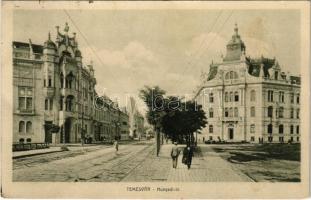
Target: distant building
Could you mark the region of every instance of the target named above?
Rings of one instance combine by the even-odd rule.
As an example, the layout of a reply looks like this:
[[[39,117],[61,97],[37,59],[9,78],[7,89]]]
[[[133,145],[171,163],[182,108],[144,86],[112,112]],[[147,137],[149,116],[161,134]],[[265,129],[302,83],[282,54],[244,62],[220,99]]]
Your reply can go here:
[[[195,98],[199,104],[202,104],[207,116],[208,123],[200,137],[206,140],[248,141],[253,142],[259,142],[260,139],[266,142],[300,142],[300,77],[291,75],[281,71],[281,68],[276,60],[262,57],[258,58],[252,58],[245,56],[246,47],[238,32],[237,25],[234,29],[234,33],[227,45],[227,52],[221,63],[211,63],[208,75],[203,77],[203,82],[196,93]]]
[[[129,118],[130,132],[130,137],[133,138],[141,138],[145,136],[144,129],[144,119],[143,115],[140,114],[136,106],[136,102],[135,102],[134,98],[131,97],[130,100],[128,107]]]
[[[13,143],[25,142],[72,143],[81,142],[81,138],[92,138],[92,141],[101,141],[108,137],[112,139],[119,133],[119,120],[126,121],[126,117],[117,106],[108,106],[109,109],[100,109],[94,105],[94,99],[97,95],[95,89],[96,81],[92,64],[85,66],[82,61],[82,55],[78,47],[78,43],[76,40],[76,34],[69,36],[69,27],[67,23],[62,34],[57,26],[57,36],[55,44],[51,39],[50,33],[44,45],[33,44],[29,39],[29,43],[13,41]],[[51,125],[58,126],[60,130],[56,133],[52,133],[49,128]],[[103,104],[112,103],[108,97],[107,100],[100,102]]]

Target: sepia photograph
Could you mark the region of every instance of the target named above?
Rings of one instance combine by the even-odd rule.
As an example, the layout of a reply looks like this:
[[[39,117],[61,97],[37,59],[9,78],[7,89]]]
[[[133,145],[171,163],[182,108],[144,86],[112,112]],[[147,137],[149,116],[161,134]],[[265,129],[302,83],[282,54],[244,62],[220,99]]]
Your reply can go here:
[[[2,62],[2,94],[2,136],[3,174],[2,185],[6,185],[3,195],[8,197],[131,198],[176,198],[293,197],[306,197],[309,180],[309,95],[309,83],[310,13],[306,2],[279,5],[270,1],[271,6],[259,6],[258,2],[246,2],[242,5],[222,2],[156,2],[153,8],[151,2],[120,3],[84,2],[63,3],[63,8],[51,2],[7,3],[1,8],[6,12],[2,26],[7,28],[2,37],[6,56]],[[97,190],[93,194],[85,188]],[[63,191],[62,186],[68,186],[68,191]],[[81,188],[81,193],[73,192]],[[233,188],[237,188],[235,196]]]

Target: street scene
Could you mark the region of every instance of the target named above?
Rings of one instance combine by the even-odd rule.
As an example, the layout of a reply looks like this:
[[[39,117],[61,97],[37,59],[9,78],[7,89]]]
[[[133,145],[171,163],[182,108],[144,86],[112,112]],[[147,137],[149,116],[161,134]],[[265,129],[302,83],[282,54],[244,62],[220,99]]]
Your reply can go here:
[[[14,29],[12,45],[13,67],[13,123],[12,130],[13,172],[12,177],[14,182],[301,182],[301,130],[300,19],[300,13],[295,11],[245,10],[197,10],[189,17],[188,10],[177,10],[172,13],[157,10],[136,12],[129,10],[80,11],[72,10],[37,11],[15,10],[13,20]],[[284,18],[288,24],[283,24]]]

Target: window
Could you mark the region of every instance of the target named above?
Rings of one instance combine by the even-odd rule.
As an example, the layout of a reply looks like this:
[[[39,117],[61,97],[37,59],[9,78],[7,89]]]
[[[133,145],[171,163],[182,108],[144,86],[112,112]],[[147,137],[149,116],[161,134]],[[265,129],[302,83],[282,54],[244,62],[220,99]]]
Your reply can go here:
[[[256,94],[255,90],[252,90],[251,93],[250,97],[250,101],[256,101]]]
[[[283,116],[284,112],[284,108],[282,107],[280,107],[278,111],[280,111],[278,113],[278,117],[281,118],[285,117]]]
[[[251,107],[250,113],[251,117],[255,117],[255,107]]]
[[[299,125],[297,125],[296,128],[296,134],[299,134]]]
[[[66,111],[74,111],[74,97],[72,95],[68,95],[70,96],[67,96],[66,101]]]
[[[19,96],[18,100],[19,110],[24,111],[31,111],[32,109],[32,88],[22,87],[20,88],[19,89]]]
[[[290,134],[293,134],[294,132],[294,126],[292,124],[290,127]]]
[[[29,120],[26,125],[26,131],[27,133],[31,133],[32,131],[32,124]]]
[[[298,108],[297,110],[296,113],[297,111],[296,116],[298,120],[299,118],[300,110]]]
[[[232,102],[233,100],[233,92],[230,92],[229,101]]]
[[[234,101],[237,102],[239,101],[239,97],[238,92],[235,92],[234,95]]]
[[[210,93],[209,96],[209,102],[212,103],[213,103],[213,93]]]
[[[225,92],[225,102],[228,102],[228,92]]]
[[[272,90],[268,90],[268,102],[273,102],[273,91]]]
[[[233,108],[229,108],[229,117],[233,117]]]
[[[272,119],[273,115],[273,108],[274,107],[270,106],[268,108],[268,117],[271,117]]]
[[[250,127],[250,133],[255,133],[255,124],[251,124]]]
[[[19,141],[20,143],[24,143],[25,139],[24,141],[24,138],[20,138]]]
[[[284,126],[282,125],[283,124],[279,125],[279,134],[283,134],[284,130]]]
[[[299,137],[297,137],[297,142],[299,142]]]
[[[209,117],[212,118],[213,118],[213,108],[210,108],[209,111]]]
[[[209,139],[210,141],[214,139],[213,138],[212,136],[209,136]]]
[[[48,87],[52,87],[52,78],[49,74],[48,79]]]
[[[255,141],[255,137],[253,136],[251,136],[251,141],[254,142]]]
[[[44,87],[46,87],[46,79],[44,79]]]
[[[61,88],[64,88],[64,76],[62,72],[60,75],[60,82]]]
[[[284,92],[280,91],[279,94],[279,102],[284,103]]]
[[[48,99],[45,99],[45,110],[48,110]]]
[[[234,117],[238,117],[239,116],[238,109],[236,106],[234,109]]]
[[[209,133],[213,133],[213,125],[209,125]]]
[[[225,108],[225,117],[228,117],[229,115],[228,108]]]
[[[292,92],[290,95],[290,103],[294,103],[294,94]]]
[[[279,137],[279,142],[283,143],[284,141],[284,137]]]
[[[269,124],[268,127],[267,132],[270,134],[272,134],[273,130],[273,128],[272,124]]]
[[[31,143],[31,138],[27,138],[26,141],[27,143]]]
[[[50,110],[53,110],[53,99],[50,99]]]
[[[25,131],[25,122],[24,121],[20,121],[19,124],[19,131],[20,133],[24,133]]]
[[[269,136],[268,139],[269,142],[272,142],[273,141],[273,137],[271,136]]]
[[[60,99],[59,104],[60,102],[60,109],[62,112],[63,108],[63,98],[65,97],[61,96]]]
[[[299,93],[296,98],[297,105],[298,103],[299,105],[300,101]]]
[[[294,118],[294,110],[295,109],[291,108],[290,113],[290,118]]]

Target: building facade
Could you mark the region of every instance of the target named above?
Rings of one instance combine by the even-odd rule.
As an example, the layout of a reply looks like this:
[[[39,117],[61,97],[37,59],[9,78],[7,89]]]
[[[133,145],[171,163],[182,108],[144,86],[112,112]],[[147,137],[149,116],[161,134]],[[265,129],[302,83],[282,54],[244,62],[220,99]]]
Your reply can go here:
[[[233,35],[227,46],[227,52],[221,63],[211,63],[208,75],[202,75],[203,81],[195,96],[196,101],[203,106],[207,116],[208,123],[200,136],[204,140],[246,141],[253,142],[257,142],[261,141],[266,142],[300,142],[300,121],[299,117],[300,109],[300,77],[283,72],[276,59],[271,59],[263,57],[257,58],[251,58],[245,55],[246,51],[246,47],[239,34],[237,24]]]
[[[62,34],[57,27],[57,33],[56,42],[52,42],[50,34],[44,45],[32,44],[30,39],[28,43],[20,42],[13,42],[13,131],[13,143],[25,142],[40,143],[44,142],[53,143],[74,143],[81,142],[81,138],[90,138],[94,141],[102,141],[105,135],[109,135],[110,138],[117,134],[117,130],[115,121],[119,119],[117,114],[119,109],[114,107],[107,110],[94,106],[94,100],[97,95],[95,90],[96,80],[92,64],[84,66],[82,60],[82,55],[78,47],[78,43],[76,39],[76,33],[69,37],[69,27],[67,23]],[[50,129],[51,125],[58,126],[60,130],[53,134]]]

